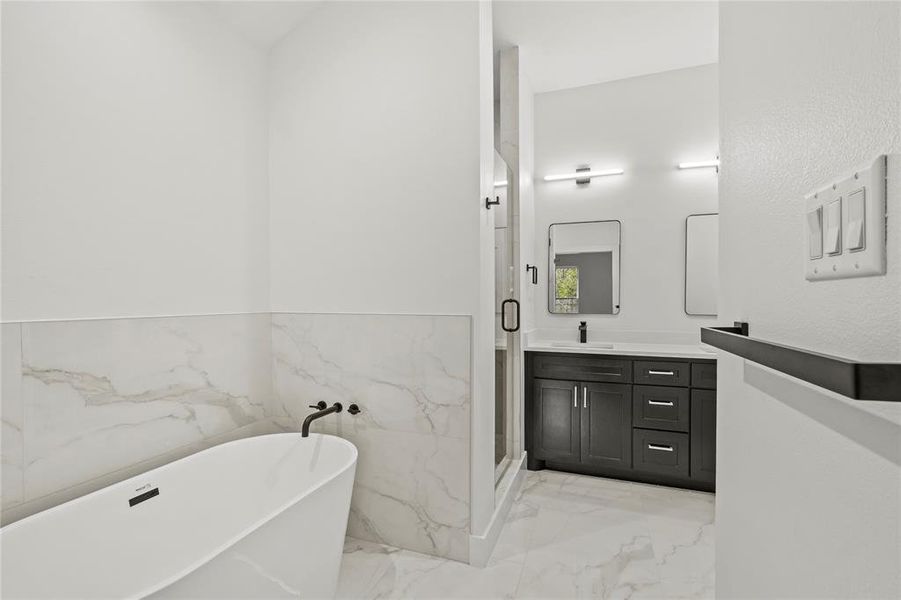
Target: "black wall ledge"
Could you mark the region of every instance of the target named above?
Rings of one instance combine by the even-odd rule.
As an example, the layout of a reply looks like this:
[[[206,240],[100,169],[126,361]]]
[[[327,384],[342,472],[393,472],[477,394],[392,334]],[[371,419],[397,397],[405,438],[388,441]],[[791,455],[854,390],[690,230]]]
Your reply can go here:
[[[701,341],[719,349],[856,400],[901,402],[901,362],[889,363],[857,362],[843,358],[761,340],[750,337],[748,323],[736,322],[733,327],[719,327],[701,328]]]

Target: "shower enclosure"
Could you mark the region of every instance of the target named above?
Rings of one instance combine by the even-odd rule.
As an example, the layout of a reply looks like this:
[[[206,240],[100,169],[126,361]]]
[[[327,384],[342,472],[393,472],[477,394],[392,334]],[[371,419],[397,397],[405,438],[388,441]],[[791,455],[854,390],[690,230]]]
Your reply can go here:
[[[499,480],[503,475],[513,455],[513,390],[514,335],[519,330],[521,317],[517,289],[516,267],[517,261],[515,241],[517,234],[514,224],[514,211],[510,204],[511,196],[508,192],[513,174],[501,156],[495,152],[495,200],[500,202],[494,206],[495,238],[495,415],[494,442],[495,480]]]

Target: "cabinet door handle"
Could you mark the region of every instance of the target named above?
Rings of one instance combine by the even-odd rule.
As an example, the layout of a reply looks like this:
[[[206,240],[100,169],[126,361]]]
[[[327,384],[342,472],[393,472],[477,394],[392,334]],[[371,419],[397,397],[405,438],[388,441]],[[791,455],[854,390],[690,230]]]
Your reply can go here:
[[[671,446],[658,445],[652,444],[647,444],[647,448],[651,450],[673,452],[674,448]]]
[[[587,408],[587,387],[583,387],[583,408]]]
[[[674,406],[674,402],[672,401],[662,401],[648,400],[648,404],[650,405],[669,406]]]
[[[573,406],[574,408],[578,408],[578,386],[574,386],[573,393]]]
[[[650,375],[657,375],[672,376],[674,375],[674,371],[649,370],[648,373]]]

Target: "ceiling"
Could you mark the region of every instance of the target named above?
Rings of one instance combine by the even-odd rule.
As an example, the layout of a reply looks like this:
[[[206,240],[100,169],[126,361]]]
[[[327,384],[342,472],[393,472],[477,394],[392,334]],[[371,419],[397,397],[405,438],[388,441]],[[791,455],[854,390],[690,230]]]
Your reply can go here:
[[[522,68],[535,93],[564,89],[716,62],[718,58],[718,7],[716,2],[570,1],[560,0],[528,1],[495,0],[493,8],[495,50],[516,46],[520,47]]]
[[[267,0],[218,0],[199,3],[211,11],[250,42],[264,49],[270,48],[295,27],[306,16],[322,4],[322,0],[293,0],[289,1]]]

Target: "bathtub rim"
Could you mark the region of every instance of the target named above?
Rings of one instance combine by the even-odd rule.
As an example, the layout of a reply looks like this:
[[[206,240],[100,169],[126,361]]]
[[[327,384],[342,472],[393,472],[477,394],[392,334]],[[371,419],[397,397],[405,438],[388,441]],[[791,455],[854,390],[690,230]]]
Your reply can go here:
[[[295,496],[264,517],[255,521],[222,544],[214,547],[210,552],[170,577],[148,588],[141,590],[128,598],[144,598],[165,588],[202,567],[298,503],[306,497],[329,484],[356,466],[359,452],[354,444],[342,437],[330,434],[310,433],[308,438],[303,438],[299,432],[280,432],[261,435],[229,441],[203,450],[131,477],[11,523],[0,528],[0,539],[3,533],[20,528],[30,521],[47,513],[54,512],[75,504],[88,501],[91,497],[98,495],[113,487],[144,478],[149,474],[168,467],[178,462],[189,461],[199,455],[212,452],[225,446],[241,444],[255,439],[275,436],[314,440],[328,438],[338,441],[342,445],[351,449],[351,456],[346,463],[326,478]]]

